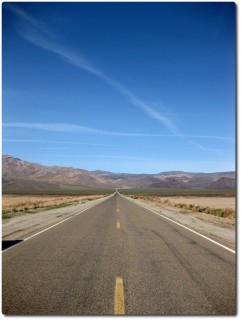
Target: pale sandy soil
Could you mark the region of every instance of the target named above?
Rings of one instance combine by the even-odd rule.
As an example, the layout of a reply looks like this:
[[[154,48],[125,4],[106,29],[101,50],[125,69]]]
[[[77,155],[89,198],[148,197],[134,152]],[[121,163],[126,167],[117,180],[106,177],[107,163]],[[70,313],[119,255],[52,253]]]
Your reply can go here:
[[[235,197],[192,197],[176,196],[174,197],[160,197],[161,202],[162,201],[169,200],[171,203],[176,204],[180,203],[197,205],[202,206],[207,206],[211,208],[224,208],[222,209],[228,208],[235,209]]]

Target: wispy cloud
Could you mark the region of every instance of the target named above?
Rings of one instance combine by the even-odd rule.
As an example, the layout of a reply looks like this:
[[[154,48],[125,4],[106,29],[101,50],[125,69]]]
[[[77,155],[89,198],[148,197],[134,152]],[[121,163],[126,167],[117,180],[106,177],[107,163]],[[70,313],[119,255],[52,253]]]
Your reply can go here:
[[[188,140],[188,144],[189,143],[195,146],[199,149],[203,151],[206,149],[201,145],[201,144]]]
[[[3,142],[15,142],[19,143],[17,142],[24,143],[44,143],[48,141],[44,140],[39,140],[31,139],[33,140],[29,139],[2,139]]]
[[[22,128],[30,129],[34,129],[48,131],[61,132],[66,133],[85,134],[104,135],[117,136],[121,136],[146,137],[163,137],[174,136],[172,135],[153,134],[145,133],[135,133],[117,132],[107,131],[79,125],[63,123],[36,123],[14,122],[8,122],[2,124],[3,127]],[[40,141],[42,140],[37,140]]]
[[[45,24],[37,20],[15,5],[9,3],[8,8],[9,10],[23,20],[28,26],[24,28],[18,28],[17,31],[21,36],[33,44],[41,48],[51,52],[55,54],[62,59],[69,63],[94,75],[109,85],[128,99],[129,102],[136,107],[142,110],[147,116],[156,120],[169,130],[173,134],[178,136],[182,135],[179,130],[167,116],[159,112],[138,97],[123,85],[114,80],[101,71],[84,58],[78,53],[64,47],[58,43],[52,38],[49,37],[48,28]]]
[[[40,148],[36,148],[39,150],[65,150],[70,148],[62,147],[42,147]]]
[[[101,158],[106,159],[104,158],[122,159],[126,159],[141,160],[145,160],[145,158],[135,156],[117,155],[93,155],[75,154],[61,154],[37,153],[32,153],[30,154],[20,154],[20,156],[42,156],[53,157],[75,158],[91,158],[89,159],[96,158]]]
[[[204,135],[197,135],[194,134],[190,135],[182,135],[182,137],[189,138],[197,138],[208,139],[223,140],[234,141],[235,139],[231,137],[222,136],[218,136],[214,135],[216,136]]]
[[[175,138],[179,137],[186,138],[208,139],[227,140],[235,140],[230,137],[219,136],[197,135],[184,135],[178,136],[174,134],[169,134],[147,133],[139,133],[117,132],[107,131],[79,125],[63,123],[36,123],[14,122],[7,122],[2,124],[3,127],[20,128],[41,130],[48,131],[67,133],[83,134],[100,135],[135,137],[171,137]],[[114,145],[102,144],[95,144],[76,142],[54,141],[45,140],[19,139],[3,139],[3,141],[8,142],[42,142],[62,143],[69,144],[81,144],[109,146],[113,146]],[[205,149],[201,145],[189,140],[187,141],[200,149],[203,150]]]
[[[31,129],[36,129],[48,131],[52,131],[70,133],[77,133],[98,134],[106,134],[106,131],[99,130],[91,128],[78,125],[62,123],[35,123],[15,122],[11,122],[7,123],[3,123],[3,126],[6,127],[26,128]]]
[[[98,68],[91,63],[80,54],[70,49],[56,41],[56,33],[45,23],[36,19],[23,10],[18,6],[12,3],[8,3],[5,7],[22,20],[22,27],[19,26],[16,30],[19,34],[22,37],[34,45],[54,54],[66,62],[95,76],[125,97],[126,97],[129,103],[141,110],[149,117],[157,121],[168,130],[172,134],[158,134],[134,133],[112,132],[71,124],[46,124],[9,123],[4,125],[7,126],[28,128],[62,132],[82,133],[123,136],[150,137],[172,137],[187,138],[187,142],[195,146],[200,150],[206,150],[201,144],[188,140],[188,138],[216,139],[227,140],[234,140],[233,138],[220,136],[194,135],[187,135],[183,134],[170,118],[170,113],[157,111],[153,106],[139,98],[130,90],[127,87],[111,78]]]
[[[109,146],[111,147],[116,146],[118,145],[112,144],[95,143],[81,142],[61,141],[45,140],[27,139],[2,139],[3,142],[23,143],[46,143],[59,144],[76,145],[80,145],[97,146]]]
[[[30,25],[38,30],[47,36],[53,38],[55,38],[55,32],[47,25],[43,22],[36,19],[32,16],[28,14],[18,6],[14,5],[16,4],[11,3],[6,6],[5,7],[10,11],[22,19],[30,24]]]

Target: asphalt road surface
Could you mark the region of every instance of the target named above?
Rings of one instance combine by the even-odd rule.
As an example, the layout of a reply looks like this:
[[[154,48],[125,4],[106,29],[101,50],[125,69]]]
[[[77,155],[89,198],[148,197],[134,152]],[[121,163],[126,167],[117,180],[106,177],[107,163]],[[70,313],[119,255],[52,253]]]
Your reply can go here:
[[[171,222],[135,204],[115,193],[115,195],[97,205],[46,231],[3,252],[2,257],[2,313],[10,315],[111,315],[115,314],[142,315],[236,315],[236,271],[235,254]]]

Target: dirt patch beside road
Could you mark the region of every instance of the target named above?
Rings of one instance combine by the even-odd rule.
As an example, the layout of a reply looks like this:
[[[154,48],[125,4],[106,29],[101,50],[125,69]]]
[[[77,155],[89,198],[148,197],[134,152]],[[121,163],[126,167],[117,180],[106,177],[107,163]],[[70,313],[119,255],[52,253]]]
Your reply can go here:
[[[171,202],[169,203],[176,204],[181,203],[198,205],[201,206],[207,206],[211,208],[221,208],[225,209],[228,208],[235,209],[235,197],[189,197],[177,196],[175,197],[161,197],[162,202],[163,201],[167,200]]]

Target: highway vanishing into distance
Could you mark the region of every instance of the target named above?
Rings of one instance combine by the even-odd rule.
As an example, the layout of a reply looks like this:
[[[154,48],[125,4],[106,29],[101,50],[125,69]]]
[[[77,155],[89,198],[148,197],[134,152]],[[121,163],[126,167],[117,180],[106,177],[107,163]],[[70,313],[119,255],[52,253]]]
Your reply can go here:
[[[236,315],[236,273],[235,252],[210,241],[155,213],[142,207],[116,193],[100,203],[41,233],[2,252],[2,284],[3,288],[2,313],[10,315],[111,315],[116,314],[139,315]]]

